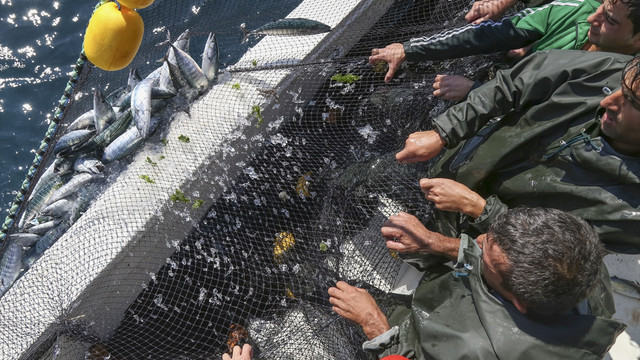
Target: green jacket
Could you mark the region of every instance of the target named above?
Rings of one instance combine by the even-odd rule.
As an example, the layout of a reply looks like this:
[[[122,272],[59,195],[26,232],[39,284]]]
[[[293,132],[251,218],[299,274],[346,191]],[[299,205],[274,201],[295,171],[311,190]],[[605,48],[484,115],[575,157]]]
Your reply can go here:
[[[444,139],[449,150],[434,164],[429,176],[450,178],[465,184],[489,199],[485,211],[474,225],[478,232],[484,232],[495,216],[507,207],[526,206],[552,207],[572,213],[588,221],[595,228],[603,242],[610,250],[635,253],[640,251],[640,158],[622,155],[615,152],[601,135],[599,121],[602,110],[598,111],[600,102],[605,96],[606,88],[614,90],[620,86],[622,68],[631,57],[612,53],[552,50],[533,54],[511,69],[499,72],[494,80],[471,92],[467,101],[454,106],[433,120],[433,125]],[[439,230],[447,234],[454,235],[460,232],[459,222],[453,219],[438,222]],[[488,125],[489,121],[503,115],[500,120]],[[456,215],[440,213],[441,218]]]
[[[570,50],[581,49],[588,40],[588,31],[590,26],[586,20],[589,15],[593,14],[601,4],[595,0],[560,0],[535,8],[528,8],[521,11],[509,18],[505,18],[498,22],[486,21],[479,24],[471,24],[434,35],[411,39],[403,44],[407,61],[441,60],[472,55],[491,53],[524,47],[535,42],[531,52],[550,49],[565,49]]]
[[[593,305],[591,315],[585,300],[582,306],[564,314],[546,315],[526,315],[519,312],[514,306],[486,287],[481,276],[481,251],[475,241],[471,240],[462,248],[467,269],[466,274],[454,277],[451,267],[441,266],[429,269],[415,292],[410,306],[397,308],[388,319],[393,328],[385,334],[363,344],[363,348],[376,352],[380,357],[392,354],[398,354],[414,359],[444,359],[448,360],[463,359],[516,359],[520,360],[555,359],[600,359],[607,353],[617,337],[626,327],[623,323],[601,316]],[[593,292],[589,300],[597,302],[608,289],[600,287]]]

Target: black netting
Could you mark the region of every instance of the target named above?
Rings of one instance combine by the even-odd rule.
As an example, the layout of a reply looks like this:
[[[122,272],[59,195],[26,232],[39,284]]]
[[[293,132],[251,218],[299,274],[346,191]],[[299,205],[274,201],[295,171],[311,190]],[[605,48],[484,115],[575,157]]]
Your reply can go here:
[[[164,102],[159,113],[171,114],[137,152],[106,165],[102,176],[95,177],[75,193],[66,231],[60,231],[59,242],[33,263],[1,301],[20,290],[19,282],[47,283],[38,290],[28,290],[38,294],[52,319],[38,313],[36,308],[23,308],[22,321],[47,323],[26,333],[43,332],[25,346],[22,358],[159,359],[218,359],[235,337],[253,344],[258,359],[369,359],[362,350],[363,332],[331,311],[326,290],[340,279],[368,289],[386,310],[391,305],[386,293],[391,290],[401,261],[386,249],[379,231],[386,217],[403,209],[427,220],[430,211],[417,186],[428,165],[398,165],[394,156],[411,132],[429,129],[429,120],[452,104],[431,96],[435,74],[461,74],[481,81],[490,77],[497,57],[482,56],[404,66],[390,85],[383,82],[383,72],[367,64],[371,49],[462,24],[468,1],[423,0],[344,4],[349,10],[306,2],[307,18],[332,19],[334,15],[344,17],[310,55],[292,53],[291,41],[272,42],[268,52],[252,57],[251,52],[265,37],[255,35],[241,48],[240,23],[253,30],[269,21],[285,17],[299,5],[299,1],[282,1],[278,11],[258,0],[249,7],[233,1],[157,1],[151,7],[139,11],[145,22],[144,42],[132,65],[143,77],[159,67],[167,51],[167,32],[172,39],[189,29],[191,57],[199,63],[208,33],[217,33],[223,68],[216,83],[206,93],[188,100],[181,94]],[[108,94],[127,83],[127,71],[105,72],[87,64],[82,70],[56,138],[60,138],[66,126],[93,107],[93,90]],[[294,37],[295,46],[314,48],[318,37]],[[55,160],[50,148],[39,174]],[[353,82],[336,80],[335,74],[352,75]],[[30,271],[48,276],[31,281]],[[7,343],[21,342],[6,334]],[[16,222],[10,232],[21,232]]]

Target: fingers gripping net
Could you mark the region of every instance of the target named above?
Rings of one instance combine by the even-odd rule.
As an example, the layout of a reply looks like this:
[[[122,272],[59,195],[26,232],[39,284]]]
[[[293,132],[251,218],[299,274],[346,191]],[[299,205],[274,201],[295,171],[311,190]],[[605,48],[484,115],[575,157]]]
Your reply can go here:
[[[451,103],[433,97],[430,89],[436,74],[462,74],[481,80],[489,76],[493,58],[479,57],[404,66],[391,84],[383,84],[384,72],[367,64],[371,49],[462,24],[467,1],[340,1],[331,6],[310,1],[278,1],[278,6],[227,1],[160,1],[140,11],[145,23],[144,41],[131,67],[144,77],[160,67],[168,50],[167,33],[173,41],[188,29],[190,56],[199,64],[208,34],[216,33],[222,61],[221,72],[201,95],[177,89],[176,95],[157,103],[156,114],[164,114],[157,128],[134,152],[106,164],[102,170],[73,192],[65,229],[22,270],[18,279],[0,300],[6,330],[0,345],[5,349],[16,349],[21,358],[158,359],[216,359],[234,343],[251,342],[259,359],[370,359],[361,349],[363,331],[331,311],[326,290],[340,279],[368,289],[385,311],[391,306],[387,294],[392,289],[401,260],[386,249],[379,230],[387,216],[402,210],[426,220],[430,212],[416,185],[426,172],[426,165],[398,165],[394,156],[411,132],[429,129],[429,119],[445,110]],[[127,83],[127,71],[107,72],[85,65],[54,140],[61,139],[69,125],[93,107],[93,92],[111,93]],[[251,35],[243,46],[239,24],[251,29],[283,17],[315,19],[331,26],[331,32],[305,36]],[[55,141],[49,148],[38,173],[43,180],[45,169],[66,153],[53,154]],[[28,297],[35,304],[12,311]],[[16,221],[9,233],[25,231]],[[26,201],[16,219],[30,210]],[[60,187],[71,180],[57,176]],[[35,252],[24,246],[25,258]],[[92,155],[102,150],[90,148]]]

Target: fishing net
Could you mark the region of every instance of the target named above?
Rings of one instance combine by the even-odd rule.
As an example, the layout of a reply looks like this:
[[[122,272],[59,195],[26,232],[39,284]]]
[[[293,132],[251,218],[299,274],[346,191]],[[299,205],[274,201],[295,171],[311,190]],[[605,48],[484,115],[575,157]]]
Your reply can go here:
[[[257,359],[366,359],[372,357],[361,349],[363,331],[331,311],[326,290],[340,280],[368,289],[385,311],[393,304],[389,297],[402,261],[385,247],[379,230],[388,215],[405,210],[428,222],[430,210],[417,185],[429,164],[398,165],[394,156],[411,132],[430,129],[429,121],[453,103],[431,96],[435,74],[457,74],[484,81],[492,75],[498,56],[479,56],[456,60],[405,65],[390,84],[383,83],[385,69],[368,65],[371,49],[460,25],[470,5],[466,0],[341,1],[331,5],[312,1],[282,1],[278,11],[257,1],[250,4],[232,1],[158,1],[140,12],[146,26],[142,45],[130,68],[144,77],[160,67],[171,42],[188,29],[190,56],[199,63],[209,33],[216,33],[222,64],[220,73],[204,93],[190,98],[180,94],[160,102],[158,113],[169,114],[136,151],[110,163],[72,194],[65,228],[35,255],[0,302],[4,319],[1,346],[22,358],[157,359],[218,359],[233,343],[252,343]],[[126,85],[129,71],[104,72],[81,57],[59,109],[58,123],[52,129],[21,205],[9,223],[8,234],[22,231],[18,222],[27,209],[34,185],[57,158],[52,149],[71,123],[93,108],[93,91],[109,94]],[[283,17],[316,19],[332,26],[330,33],[306,36],[251,35],[242,47],[241,22],[249,30]],[[57,177],[58,187],[71,180]],[[26,246],[25,258],[35,252]],[[6,237],[2,250],[10,248]]]

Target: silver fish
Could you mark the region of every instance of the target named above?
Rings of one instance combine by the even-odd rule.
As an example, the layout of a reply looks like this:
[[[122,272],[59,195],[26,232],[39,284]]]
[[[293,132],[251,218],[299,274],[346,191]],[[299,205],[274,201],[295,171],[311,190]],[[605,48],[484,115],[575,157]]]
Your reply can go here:
[[[70,227],[68,220],[63,222],[59,222],[58,225],[53,228],[43,235],[39,241],[24,254],[24,257],[22,262],[25,269],[30,268],[36,260],[40,258],[45,251],[53,245]]]
[[[60,223],[60,220],[52,220],[36,224],[26,229],[26,231],[34,234],[41,235],[41,236],[56,226]]]
[[[176,60],[179,68],[184,77],[191,86],[200,93],[205,90],[208,86],[208,81],[202,70],[189,54],[179,49],[172,45],[172,49],[175,55]]]
[[[141,136],[145,139],[149,134],[149,130],[151,115],[151,98],[152,80],[148,79],[144,79],[136,86],[132,92],[131,101],[131,107],[133,114],[133,120]]]
[[[49,199],[45,202],[45,206],[52,204],[76,192],[81,188],[93,180],[99,175],[91,173],[83,173],[76,173],[68,182],[63,185],[53,193]]]
[[[8,235],[6,239],[9,241],[13,242],[22,246],[29,247],[36,243],[41,237],[42,236],[32,233],[15,233]]]
[[[117,120],[100,134],[94,137],[80,147],[74,148],[74,151],[81,153],[82,152],[87,153],[94,150],[103,148],[107,146],[116,138],[126,131],[133,118],[131,110],[129,110],[119,115]]]
[[[123,158],[129,155],[141,145],[144,141],[136,127],[128,130],[116,139],[103,150],[102,162],[106,164]],[[152,133],[158,125],[160,121],[160,117],[152,117],[150,121],[150,133]]]
[[[206,77],[210,82],[215,80],[218,75],[220,65],[219,52],[219,48],[217,42],[215,33],[210,33],[205,44],[204,51],[202,57],[202,70]]]
[[[71,177],[70,173],[61,175],[57,175],[45,182],[39,182],[36,191],[33,191],[26,208],[19,222],[19,227],[22,228],[29,222],[36,217],[38,213],[43,207],[47,201],[58,188]]]
[[[173,84],[171,77],[169,66],[167,62],[168,61],[164,61],[162,66],[160,68],[160,72],[157,83],[159,89],[163,89],[175,94],[176,90]],[[153,98],[153,92],[152,95]]]
[[[80,172],[85,172],[95,174],[101,173],[105,167],[103,163],[99,160],[93,157],[89,156],[80,156],[75,162],[73,167],[75,171]]]
[[[39,188],[43,185],[47,183],[53,178],[60,175],[67,173],[73,169],[73,161],[68,157],[57,157],[42,174],[38,179],[36,184],[34,185],[29,198],[30,199],[37,193]]]
[[[169,31],[167,31],[167,41],[173,46],[185,52],[189,52],[190,36],[188,28],[172,43],[171,43]],[[167,54],[167,60],[172,64],[178,66],[177,60],[174,54],[169,51]]]
[[[151,94],[151,99],[168,99],[176,95],[174,90],[165,88],[156,87],[152,87]],[[113,107],[117,114],[124,111],[129,109],[131,105],[131,101],[132,93],[129,93],[128,95],[122,98],[122,102],[118,104],[120,107]],[[155,80],[150,78],[144,78],[149,79],[155,84]]]
[[[137,70],[138,69],[132,68],[129,72],[126,89],[127,92],[131,92],[135,87],[142,79]]]
[[[630,280],[619,278],[614,275],[611,279],[612,290],[617,293],[636,299],[640,300],[640,284],[636,282]]]
[[[66,128],[66,132],[69,132],[80,129],[88,129],[94,126],[95,123],[94,118],[94,110],[92,109],[81,115],[77,118]]]
[[[87,141],[96,134],[94,130],[79,129],[69,132],[60,137],[56,143],[53,150],[54,154],[58,154],[65,153],[72,150],[75,147]]]
[[[104,130],[116,120],[116,114],[111,105],[107,102],[102,93],[98,89],[94,93],[93,105],[94,107],[94,124],[97,134],[99,134]]]
[[[38,217],[44,216],[45,217],[50,217],[51,219],[66,220],[70,218],[71,214],[74,210],[77,203],[76,199],[64,198],[46,206],[39,212]]]
[[[6,292],[13,284],[19,275],[22,267],[22,261],[24,254],[23,246],[13,242],[9,242],[0,260],[0,296],[4,295]]]
[[[249,36],[254,35],[265,35],[288,36],[299,36],[319,34],[331,31],[331,27],[318,21],[304,18],[287,18],[268,23],[254,30],[250,31],[247,30],[244,23],[240,26],[244,36],[242,43],[246,42]]]

